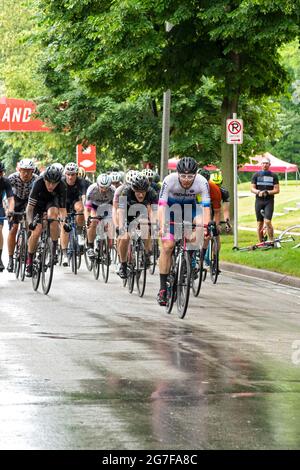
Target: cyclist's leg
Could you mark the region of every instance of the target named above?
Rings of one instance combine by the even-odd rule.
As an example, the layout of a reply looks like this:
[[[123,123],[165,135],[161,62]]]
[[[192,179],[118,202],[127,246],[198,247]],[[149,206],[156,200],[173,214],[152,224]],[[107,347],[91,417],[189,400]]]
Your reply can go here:
[[[99,221],[95,220],[91,220],[87,230],[87,246],[88,248],[87,253],[90,258],[96,257],[95,256],[94,247],[94,243],[96,236],[97,222]],[[92,217],[96,217],[97,215],[97,206],[93,205],[90,208],[90,216]]]
[[[3,242],[3,225],[4,221],[2,220],[0,220],[0,271],[1,273],[4,269],[4,266],[2,260]],[[0,207],[0,217],[5,217],[5,212],[3,207],[1,205]]]
[[[76,213],[83,213],[84,211],[84,209],[83,202],[79,200],[74,202],[74,209]],[[82,215],[76,216],[76,222],[77,226],[79,229],[79,234],[80,232],[80,228],[82,228],[84,224],[84,214]]]
[[[126,278],[127,276],[127,266],[128,248],[130,240],[130,236],[128,232],[126,232],[126,233],[119,237],[118,252],[121,265],[119,269],[118,273],[121,278]]]
[[[26,264],[26,276],[31,278],[32,274],[32,267],[33,257],[36,251],[39,239],[41,235],[42,231],[42,223],[38,223],[33,231],[32,230],[28,241],[28,250]]]
[[[258,198],[257,197],[255,204],[255,208],[257,223],[257,234],[259,242],[262,242],[263,240],[263,234],[264,218],[261,212],[265,208],[265,204],[264,201]]]
[[[64,226],[64,222],[61,222],[60,227],[60,239],[61,249],[63,254],[63,258],[62,262],[63,266],[68,266],[68,260],[67,251],[69,240],[69,233],[65,231]],[[67,204],[67,208],[66,209],[68,213],[74,208],[72,207]]]
[[[8,272],[13,272],[14,268],[14,264],[13,257],[15,248],[17,231],[18,231],[19,220],[15,215],[12,220],[9,224],[9,231],[7,241],[9,260],[7,268]]]
[[[268,235],[269,241],[273,241],[274,239],[274,232],[271,220],[272,220],[274,208],[274,199],[271,199],[266,202],[266,203],[264,211],[265,217],[265,219],[264,219]]]

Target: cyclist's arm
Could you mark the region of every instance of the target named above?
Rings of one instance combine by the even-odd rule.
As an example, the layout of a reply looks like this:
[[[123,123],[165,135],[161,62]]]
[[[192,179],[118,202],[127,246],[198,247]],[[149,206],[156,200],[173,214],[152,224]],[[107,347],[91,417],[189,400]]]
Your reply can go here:
[[[12,213],[14,210],[15,205],[15,201],[13,196],[9,197],[7,197],[7,211],[8,213]]]
[[[279,184],[275,184],[273,190],[268,190],[269,195],[273,195],[278,194],[280,193],[280,189]]]

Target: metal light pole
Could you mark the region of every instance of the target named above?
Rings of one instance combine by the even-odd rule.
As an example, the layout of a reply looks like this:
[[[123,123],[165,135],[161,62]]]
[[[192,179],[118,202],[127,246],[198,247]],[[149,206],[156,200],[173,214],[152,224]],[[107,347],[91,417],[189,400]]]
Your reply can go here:
[[[171,91],[170,89],[163,93],[163,109],[162,132],[161,155],[160,175],[161,175],[162,180],[168,173],[169,146],[170,122],[170,117],[171,95]]]
[[[171,91],[169,88],[163,95],[163,107],[162,130],[161,156],[160,173],[162,180],[168,173],[169,146],[170,124],[170,119],[171,97]],[[173,27],[173,24],[169,22],[165,22],[165,28],[166,32],[170,32]]]

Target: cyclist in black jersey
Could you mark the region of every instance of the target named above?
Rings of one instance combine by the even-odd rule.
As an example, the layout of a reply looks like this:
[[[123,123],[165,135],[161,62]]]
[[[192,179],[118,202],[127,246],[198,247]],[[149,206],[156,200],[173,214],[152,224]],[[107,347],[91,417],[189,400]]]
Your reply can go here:
[[[67,217],[66,204],[66,197],[67,189],[65,183],[61,181],[62,176],[60,170],[51,164],[46,169],[42,176],[37,179],[30,193],[28,203],[26,210],[26,214],[29,230],[31,230],[31,235],[28,242],[28,255],[26,265],[26,273],[27,277],[32,277],[32,268],[33,256],[36,250],[39,238],[42,231],[42,219],[45,212],[48,218],[53,219],[58,219],[59,214],[62,219]],[[53,221],[50,227],[50,234],[53,244],[53,252],[56,258],[56,252],[59,233],[59,222]],[[32,222],[37,219],[38,221],[36,225]]]
[[[65,166],[64,173],[65,176],[61,179],[66,185],[67,189],[66,202],[66,208],[68,213],[72,212],[72,211],[83,214],[76,217],[76,221],[78,229],[77,231],[80,236],[82,232],[82,228],[84,224],[84,206],[86,190],[86,185],[83,179],[78,176],[78,167],[76,163],[70,162]],[[61,228],[61,246],[63,254],[63,260],[62,262],[63,266],[68,266],[68,261],[67,250],[69,239],[68,231],[70,227],[64,223]],[[82,246],[83,242],[79,236],[80,241]],[[67,227],[67,231],[65,230]]]
[[[127,225],[131,224],[134,221],[140,220],[141,224],[146,223],[147,225],[150,219],[151,221],[152,212],[151,205],[157,203],[157,195],[150,186],[148,178],[140,173],[132,177],[132,182],[130,186],[125,186],[119,197],[118,219],[120,229],[119,231],[120,235],[118,247],[121,265],[118,274],[123,279],[127,277],[127,261],[128,247],[130,239],[130,234],[127,230]],[[149,227],[143,227],[144,233],[148,234],[145,238],[146,262],[149,267],[150,263],[150,258],[151,240]]]
[[[13,214],[14,208],[14,197],[13,190],[9,181],[9,179],[4,176],[5,166],[3,162],[0,162],[0,272],[4,271],[4,266],[2,261],[3,239],[3,232],[2,234],[4,219],[5,215],[9,217]],[[3,205],[3,198],[6,197],[7,201],[7,207],[6,212]]]

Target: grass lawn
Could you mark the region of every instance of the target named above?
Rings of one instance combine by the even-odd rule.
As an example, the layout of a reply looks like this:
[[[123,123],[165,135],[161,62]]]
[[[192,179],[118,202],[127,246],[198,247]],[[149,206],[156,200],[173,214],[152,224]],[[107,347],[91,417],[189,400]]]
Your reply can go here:
[[[280,194],[275,195],[275,208],[274,210],[275,214],[273,218],[273,225],[275,230],[282,230],[291,225],[296,223],[300,224],[300,208],[295,204],[300,203],[300,181],[296,185],[296,181],[289,181],[287,186],[285,186],[285,182],[280,182]],[[239,226],[252,227],[256,227],[255,207],[254,209],[255,201],[255,195],[245,197],[240,197],[238,210],[239,214]],[[243,183],[238,185],[238,191],[244,193],[248,191],[250,192],[250,182],[248,183]],[[276,213],[285,213],[284,208],[288,207],[297,208],[296,211],[289,212],[282,216],[276,216]]]
[[[245,252],[233,251],[233,235],[223,235],[221,240],[222,244],[220,256],[221,261],[225,261],[238,264],[241,264],[253,267],[290,275],[300,277],[300,248],[292,249],[292,243],[288,243],[282,244],[282,248],[275,248],[264,251],[260,250]],[[239,231],[239,248],[257,243],[256,232]]]
[[[281,249],[271,249],[263,251],[259,250],[247,252],[232,251],[233,243],[233,235],[228,236],[222,235],[221,260],[276,272],[300,277],[300,248],[292,249],[293,244],[289,243],[283,244]],[[275,230],[283,230],[291,225],[300,224],[300,209],[297,205],[300,201],[300,182],[292,181],[288,181],[288,186],[285,185],[285,181],[280,181],[280,194],[275,196],[275,214],[285,212],[283,208],[290,207],[298,208],[296,211],[287,212],[285,215],[273,217],[273,225]],[[255,206],[255,196],[239,197],[238,218],[240,227],[256,228]],[[240,231],[238,239],[239,248],[257,243],[257,236],[256,231]],[[250,193],[250,182],[238,184],[238,192],[245,194]]]

